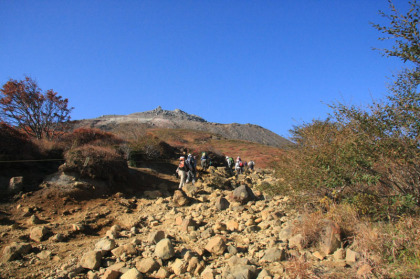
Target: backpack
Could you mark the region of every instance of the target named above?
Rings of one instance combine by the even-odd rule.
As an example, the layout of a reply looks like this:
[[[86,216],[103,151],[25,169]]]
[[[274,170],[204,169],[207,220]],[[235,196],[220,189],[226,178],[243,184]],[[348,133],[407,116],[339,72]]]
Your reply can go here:
[[[185,165],[186,167],[185,162],[184,160],[181,160],[178,167],[180,168],[178,169],[185,170]]]
[[[242,167],[243,167],[243,162],[241,161],[239,161],[239,166]]]
[[[191,157],[189,157],[186,161],[186,165],[188,169],[193,170],[194,168],[194,159]]]

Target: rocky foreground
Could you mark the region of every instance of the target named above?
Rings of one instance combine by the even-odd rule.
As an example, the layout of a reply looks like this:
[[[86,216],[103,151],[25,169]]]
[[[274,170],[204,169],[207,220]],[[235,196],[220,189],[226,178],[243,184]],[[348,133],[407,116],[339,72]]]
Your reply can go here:
[[[0,278],[144,278],[338,278],[351,278],[369,274],[371,267],[358,262],[358,254],[348,248],[344,249],[340,236],[340,230],[335,223],[326,220],[320,239],[315,247],[305,248],[303,236],[294,232],[300,218],[297,213],[286,210],[287,203],[293,202],[286,197],[270,197],[257,190],[257,185],[276,182],[271,173],[262,171],[230,178],[224,169],[211,167],[208,174],[204,174],[195,185],[188,184],[183,191],[172,189],[176,178],[168,175],[167,180],[172,182],[171,187],[164,183],[153,185],[154,189],[131,197],[118,193],[110,197],[84,201],[76,201],[70,198],[48,194],[43,196],[37,193],[23,195],[16,203],[5,205],[1,208],[0,236],[2,253]]]

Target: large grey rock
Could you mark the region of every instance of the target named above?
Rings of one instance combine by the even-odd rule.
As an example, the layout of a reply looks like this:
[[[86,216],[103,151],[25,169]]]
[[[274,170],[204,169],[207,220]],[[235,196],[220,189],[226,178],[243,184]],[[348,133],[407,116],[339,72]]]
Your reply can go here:
[[[112,250],[116,247],[116,243],[114,239],[104,238],[103,238],[95,244],[95,251],[101,251],[102,256],[107,255],[105,254]]]
[[[242,185],[238,187],[233,191],[233,199],[243,204],[248,202],[249,201],[257,200],[254,194],[251,189],[247,186],[246,185]]]
[[[160,258],[166,260],[172,258],[175,254],[174,248],[170,239],[166,238],[158,242],[155,248],[155,255]]]
[[[50,232],[48,228],[44,226],[39,226],[41,227],[35,227],[31,229],[30,234],[30,239],[34,240],[32,241],[40,242],[46,239],[48,233]]]
[[[86,253],[82,256],[82,258],[80,264],[83,268],[85,268],[93,270],[98,269],[100,266],[102,258],[101,252],[99,251],[90,251]]]
[[[21,257],[29,253],[32,248],[31,244],[25,243],[20,243],[14,242],[7,246],[3,249],[2,258],[2,262],[12,261]]]
[[[293,225],[289,223],[290,224],[285,225],[285,227],[280,231],[279,236],[279,240],[284,241],[288,241],[293,235]]]
[[[216,199],[216,201],[215,205],[218,210],[221,211],[229,208],[230,204],[224,197],[220,197]]]
[[[264,258],[263,256],[262,261],[269,262],[275,262],[282,261],[286,259],[286,254],[284,250],[273,247],[273,248],[268,249],[265,253]]]

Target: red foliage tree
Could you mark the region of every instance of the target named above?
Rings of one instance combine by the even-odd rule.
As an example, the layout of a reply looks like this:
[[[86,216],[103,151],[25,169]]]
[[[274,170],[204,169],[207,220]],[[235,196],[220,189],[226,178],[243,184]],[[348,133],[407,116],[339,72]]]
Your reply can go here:
[[[70,120],[70,113],[73,108],[68,108],[68,99],[64,99],[51,89],[43,93],[36,81],[26,76],[24,79],[19,81],[11,79],[0,89],[1,94],[0,103],[0,119],[10,125],[15,126],[25,131],[28,135],[39,139],[44,137],[50,139],[55,136],[58,129],[62,127],[62,123],[66,122]]]

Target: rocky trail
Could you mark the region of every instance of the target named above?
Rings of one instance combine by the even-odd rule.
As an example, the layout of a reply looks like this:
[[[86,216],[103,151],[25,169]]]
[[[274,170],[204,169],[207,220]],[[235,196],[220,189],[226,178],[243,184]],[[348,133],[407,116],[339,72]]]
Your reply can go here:
[[[303,236],[294,233],[293,224],[300,218],[297,213],[285,209],[290,200],[286,197],[269,197],[256,189],[262,183],[274,183],[275,179],[269,171],[260,171],[231,178],[224,168],[211,167],[208,172],[201,175],[195,185],[187,184],[183,191],[177,190],[177,179],[170,174],[159,173],[152,169],[141,169],[145,175],[158,177],[159,184],[151,184],[148,191],[130,194],[116,193],[111,196],[86,200],[77,200],[54,192],[54,187],[50,185],[38,191],[20,195],[15,202],[0,204],[0,247],[2,252],[0,278],[169,278],[350,278],[364,275],[366,267],[357,262],[358,254],[348,249],[342,249],[343,245],[334,224],[326,224],[324,238],[317,248],[303,248]]]

